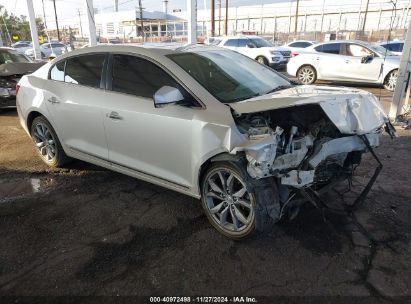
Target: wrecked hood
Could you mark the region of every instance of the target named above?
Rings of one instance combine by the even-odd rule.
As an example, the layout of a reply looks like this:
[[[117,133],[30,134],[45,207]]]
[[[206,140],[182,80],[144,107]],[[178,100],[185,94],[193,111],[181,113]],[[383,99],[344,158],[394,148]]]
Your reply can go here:
[[[374,95],[366,91],[348,88],[311,86],[305,85],[287,89],[235,103],[230,103],[229,106],[236,112],[240,114],[252,113],[298,106],[308,104],[318,104],[323,110],[329,118],[343,134],[363,134],[371,132],[381,127],[388,119],[380,103]]]
[[[0,67],[0,76],[21,75],[27,74],[31,73],[35,71],[43,65],[46,63],[42,62],[36,63],[28,62],[21,62],[17,63],[11,63],[1,64]]]

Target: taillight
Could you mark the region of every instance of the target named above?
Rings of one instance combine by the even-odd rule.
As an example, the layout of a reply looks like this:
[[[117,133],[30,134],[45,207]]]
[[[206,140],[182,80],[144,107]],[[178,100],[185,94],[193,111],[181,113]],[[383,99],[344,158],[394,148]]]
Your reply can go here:
[[[295,57],[299,55],[299,53],[292,53],[290,57],[293,58],[291,57]]]
[[[17,95],[20,88],[20,85],[18,84],[16,84],[16,95]]]

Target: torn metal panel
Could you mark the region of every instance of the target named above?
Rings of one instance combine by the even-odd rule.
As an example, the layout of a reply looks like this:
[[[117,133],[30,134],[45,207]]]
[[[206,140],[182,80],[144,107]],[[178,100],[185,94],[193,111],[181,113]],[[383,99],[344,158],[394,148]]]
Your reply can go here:
[[[366,146],[359,136],[349,136],[330,140],[322,144],[321,148],[314,156],[310,158],[309,163],[312,168],[316,168],[321,162],[325,160],[330,156],[342,153],[348,153],[348,152],[365,150]],[[379,134],[375,133],[371,134],[367,134],[366,136],[369,141],[371,146],[375,147],[379,145]]]

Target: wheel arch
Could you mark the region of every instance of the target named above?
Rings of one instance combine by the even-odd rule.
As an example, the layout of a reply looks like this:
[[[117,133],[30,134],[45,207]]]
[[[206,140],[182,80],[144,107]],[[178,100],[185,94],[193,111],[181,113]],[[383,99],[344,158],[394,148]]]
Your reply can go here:
[[[45,117],[47,119],[41,112],[34,110],[27,115],[26,124],[28,130],[30,131],[31,129],[32,124],[35,118],[41,116]]]
[[[223,152],[214,155],[205,160],[200,167],[198,175],[197,184],[198,189],[200,194],[201,194],[201,185],[204,175],[213,163],[220,162],[240,162],[242,158],[243,160],[243,155],[239,154],[231,154],[227,152]]]

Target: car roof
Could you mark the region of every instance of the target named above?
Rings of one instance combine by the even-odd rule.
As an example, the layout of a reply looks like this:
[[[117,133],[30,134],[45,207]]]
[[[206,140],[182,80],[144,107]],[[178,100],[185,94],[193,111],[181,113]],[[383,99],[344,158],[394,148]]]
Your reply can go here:
[[[121,44],[113,44],[109,45],[99,45],[91,47],[81,48],[75,50],[57,57],[55,61],[59,61],[66,58],[70,58],[74,56],[92,53],[104,53],[108,52],[115,53],[115,52],[124,53],[138,54],[149,57],[153,58],[157,58],[172,54],[177,54],[187,52],[198,52],[210,50],[227,51],[226,49],[214,46],[192,44],[181,47],[176,46],[176,48],[161,48],[157,46],[153,47],[149,45],[145,46],[141,45]]]

